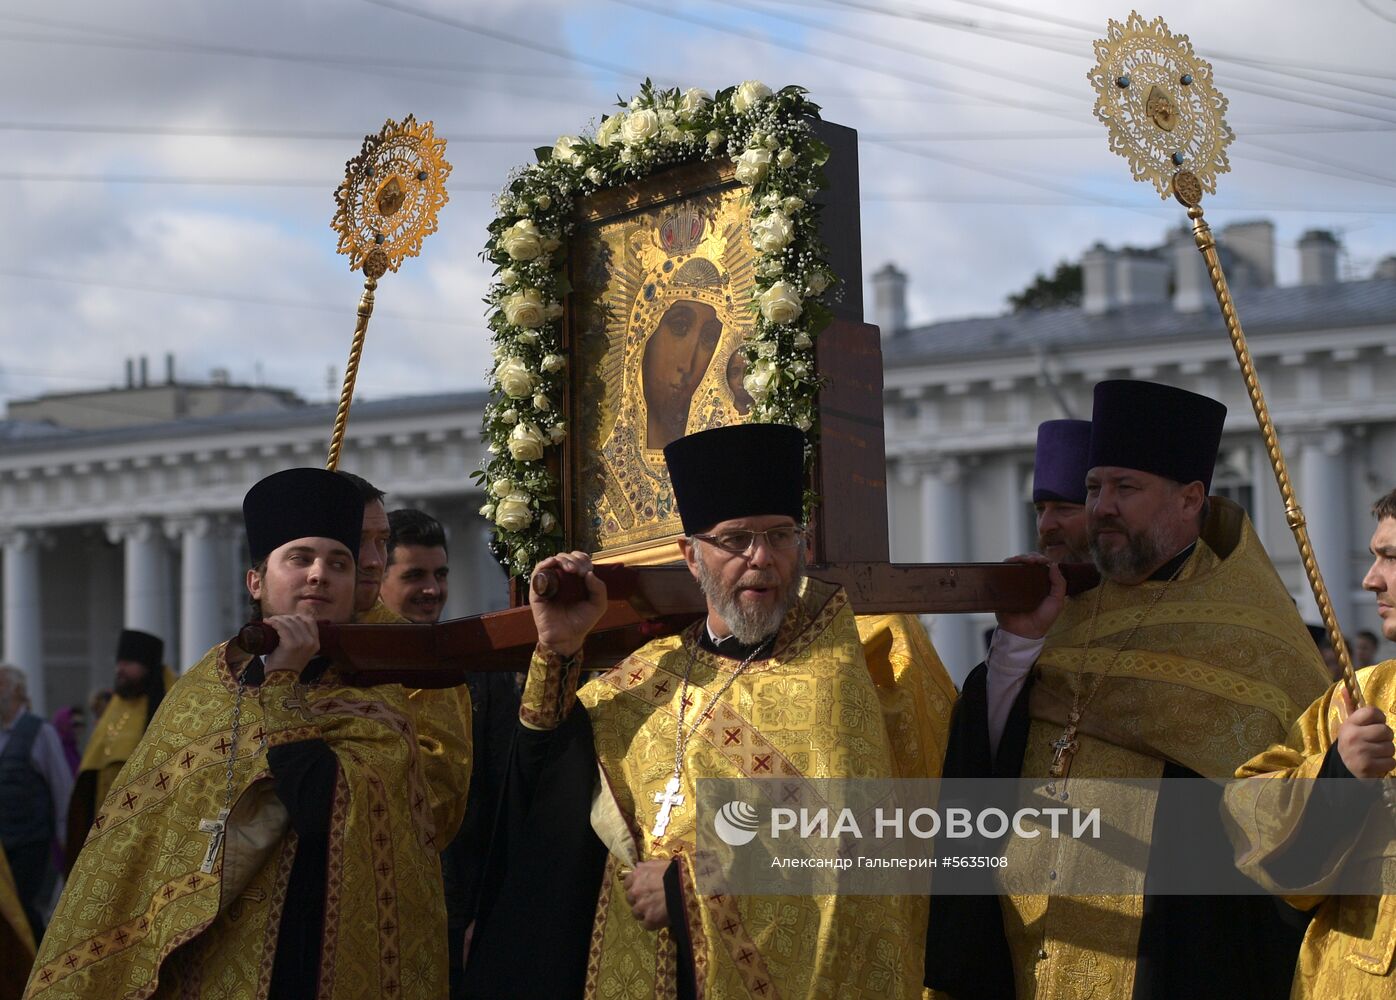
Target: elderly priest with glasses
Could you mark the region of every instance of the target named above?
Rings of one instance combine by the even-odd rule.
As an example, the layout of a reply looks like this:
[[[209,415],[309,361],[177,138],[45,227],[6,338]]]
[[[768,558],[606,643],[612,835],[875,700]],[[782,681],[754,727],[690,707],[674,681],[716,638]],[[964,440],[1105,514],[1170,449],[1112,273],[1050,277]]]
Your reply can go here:
[[[467,975],[468,995],[479,997],[673,996],[920,997],[925,901],[909,896],[709,896],[694,888],[696,778],[924,778],[945,740],[944,721],[954,691],[917,621],[902,617],[855,618],[842,589],[805,575],[803,515],[804,435],[790,426],[751,424],[707,430],[679,439],[663,449],[685,533],[680,548],[707,601],[707,616],[677,635],[652,641],[579,691],[583,641],[605,609],[606,592],[584,552],[561,553],[538,566],[585,577],[589,596],[585,603],[535,602],[532,608],[540,639],[527,678],[513,758]],[[518,961],[524,947],[553,961]]]

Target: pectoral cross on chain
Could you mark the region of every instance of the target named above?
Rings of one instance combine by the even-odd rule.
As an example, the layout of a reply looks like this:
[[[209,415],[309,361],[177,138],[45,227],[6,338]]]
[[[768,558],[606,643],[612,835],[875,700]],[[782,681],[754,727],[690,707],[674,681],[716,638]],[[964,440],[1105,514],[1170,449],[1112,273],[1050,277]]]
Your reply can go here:
[[[668,781],[663,792],[654,793],[653,798],[654,803],[660,806],[652,832],[653,837],[658,838],[663,837],[667,829],[672,811],[683,804],[685,800],[684,795],[680,793],[680,779],[678,775],[674,775]]]
[[[210,835],[210,840],[206,854],[200,868],[203,873],[208,874],[213,872],[218,853],[223,844],[229,811],[226,807],[218,812],[217,819],[200,819],[199,830]]]
[[[1068,724],[1062,735],[1051,744],[1054,751],[1054,755],[1048,770],[1049,776],[1054,779],[1064,779],[1080,743],[1076,740],[1078,719],[1074,714],[1068,718]]]

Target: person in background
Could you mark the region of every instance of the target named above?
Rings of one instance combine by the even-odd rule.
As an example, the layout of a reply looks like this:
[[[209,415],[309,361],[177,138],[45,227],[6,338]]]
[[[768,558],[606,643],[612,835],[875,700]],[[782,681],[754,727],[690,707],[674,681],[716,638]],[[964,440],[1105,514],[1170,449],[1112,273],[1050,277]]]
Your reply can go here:
[[[26,674],[16,666],[0,664],[0,842],[12,868],[17,894],[36,941],[42,937],[45,923],[42,917],[45,885],[52,886],[51,843],[63,833],[74,779],[55,728],[29,710]]]

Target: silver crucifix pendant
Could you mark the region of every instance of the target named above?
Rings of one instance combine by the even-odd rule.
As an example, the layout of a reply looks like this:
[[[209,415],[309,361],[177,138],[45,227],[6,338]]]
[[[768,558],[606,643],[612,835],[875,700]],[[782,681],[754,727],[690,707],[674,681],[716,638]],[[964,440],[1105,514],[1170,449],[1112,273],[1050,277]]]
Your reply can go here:
[[[660,806],[651,835],[656,839],[663,837],[667,829],[672,811],[684,803],[685,798],[680,792],[680,778],[676,775],[671,777],[667,783],[663,792],[653,794],[653,802]]]
[[[199,824],[199,831],[210,834],[210,840],[206,854],[200,868],[203,873],[208,874],[213,872],[218,854],[224,840],[227,819],[229,815],[229,809],[225,808],[218,813],[217,818],[212,820],[206,819],[201,820]]]

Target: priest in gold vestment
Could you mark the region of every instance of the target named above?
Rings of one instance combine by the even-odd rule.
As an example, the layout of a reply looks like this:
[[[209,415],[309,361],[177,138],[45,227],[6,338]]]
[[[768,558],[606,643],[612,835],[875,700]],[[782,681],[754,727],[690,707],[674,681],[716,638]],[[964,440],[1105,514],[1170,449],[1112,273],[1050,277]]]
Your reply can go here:
[[[1238,864],[1261,885],[1287,898],[1294,907],[1315,912],[1302,944],[1292,994],[1294,1000],[1352,1000],[1396,996],[1396,894],[1364,895],[1336,891],[1348,868],[1363,864],[1387,864],[1381,887],[1390,887],[1391,860],[1395,852],[1391,817],[1383,807],[1376,780],[1389,774],[1396,759],[1389,719],[1396,706],[1396,659],[1360,670],[1357,676],[1366,706],[1354,712],[1339,683],[1314,702],[1292,726],[1285,741],[1267,749],[1238,770],[1237,778],[1250,778],[1229,789],[1226,801],[1238,848]],[[1374,559],[1362,585],[1376,595],[1385,638],[1396,639],[1396,490],[1379,499],[1372,510],[1378,522],[1370,546]],[[1327,817],[1321,829],[1339,834],[1329,843],[1313,844],[1308,812],[1315,809],[1345,814]],[[1302,882],[1285,870],[1285,860],[1292,852],[1301,855]]]
[[[1090,778],[1165,779],[1131,816],[1127,835],[1150,846],[1149,871],[1193,851],[1234,874],[1224,828],[1198,829],[1188,843],[1151,837],[1166,810],[1169,783],[1198,777],[1223,781],[1255,753],[1279,739],[1326,682],[1318,652],[1242,509],[1208,493],[1226,409],[1218,402],[1170,386],[1113,380],[1095,387],[1086,505],[1092,553],[1103,581],[1068,600],[1063,579],[1053,567],[1054,592],[1034,613],[1001,614],[988,659],[965,682],[945,766],[946,777],[1017,777],[1064,783]],[[1283,997],[1293,971],[1299,933],[1285,926],[1273,901],[1262,896],[1145,895],[1012,895],[993,900],[959,897],[934,899],[927,948],[927,983],[956,998],[1010,998]],[[1008,869],[1068,871],[1087,856],[1080,840],[1014,839],[1008,845]]]
[[[423,759],[423,743],[455,741],[453,733],[431,733],[437,717],[414,710],[401,687],[348,688],[317,658],[316,620],[348,621],[353,613],[355,566],[364,506],[352,483],[324,470],[298,469],[275,474],[254,486],[243,503],[252,562],[247,588],[281,642],[266,658],[251,658],[226,642],[212,649],[169,693],[98,815],[44,940],[27,988],[29,997],[445,997],[446,984],[445,926],[438,853],[460,818],[468,766],[451,789],[436,785],[449,771]]]
[[[80,762],[69,807],[66,842],[69,865],[75,859],[97,814],[122,767],[135,749],[166,693],[175,682],[175,675],[164,663],[164,643],[158,636],[135,629],[123,629],[117,641],[113,695],[94,727]]]
[[[742,425],[699,432],[671,443],[664,451],[685,533],[681,548],[708,601],[708,616],[678,635],[653,641],[577,692],[582,641],[604,607],[605,593],[584,553],[561,554],[539,565],[586,577],[591,599],[585,604],[534,603],[540,642],[529,671],[504,806],[480,917],[467,971],[467,995],[474,997],[919,998],[926,900],[912,896],[707,896],[694,884],[696,778],[796,775],[809,778],[933,776],[954,691],[917,621],[897,616],[856,620],[841,589],[803,576],[803,434],[790,426]]]

